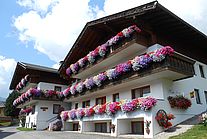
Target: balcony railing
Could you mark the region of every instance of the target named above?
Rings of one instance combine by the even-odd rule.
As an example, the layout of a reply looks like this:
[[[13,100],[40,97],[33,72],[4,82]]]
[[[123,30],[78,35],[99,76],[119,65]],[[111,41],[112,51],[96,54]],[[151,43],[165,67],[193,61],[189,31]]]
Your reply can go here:
[[[90,90],[86,91],[83,91],[85,92],[81,94],[77,93],[74,97],[80,96],[81,95],[98,91],[112,86],[117,85],[134,80],[147,76],[149,76],[155,74],[159,74],[159,78],[168,78],[174,80],[176,80],[191,77],[195,74],[194,69],[194,65],[195,61],[188,58],[180,54],[175,52],[172,56],[166,56],[166,57],[163,61],[159,62],[156,62],[151,64],[147,67],[136,72],[134,71],[132,71],[123,75],[116,79],[112,80],[107,80],[107,81],[103,83],[101,87],[95,87]],[[166,74],[161,74],[164,73]]]

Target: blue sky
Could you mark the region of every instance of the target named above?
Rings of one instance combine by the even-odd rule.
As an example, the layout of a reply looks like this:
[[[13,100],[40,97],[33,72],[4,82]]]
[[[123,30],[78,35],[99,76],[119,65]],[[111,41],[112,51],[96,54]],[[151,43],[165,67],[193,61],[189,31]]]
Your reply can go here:
[[[1,0],[0,3],[0,96],[7,97],[9,92],[8,88],[17,62],[19,61],[36,64],[51,67],[58,68],[59,61],[64,59],[65,56],[71,47],[84,26],[88,21],[118,12],[152,1],[150,0],[77,0],[73,1],[67,0]],[[207,17],[207,1],[201,0],[159,0],[160,3],[183,19],[191,24],[203,32],[207,34],[207,19],[204,17]]]

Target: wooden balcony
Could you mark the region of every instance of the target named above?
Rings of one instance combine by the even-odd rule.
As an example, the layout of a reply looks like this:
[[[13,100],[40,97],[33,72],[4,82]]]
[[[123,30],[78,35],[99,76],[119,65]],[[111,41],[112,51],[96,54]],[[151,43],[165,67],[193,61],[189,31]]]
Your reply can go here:
[[[182,55],[175,52],[173,56],[168,56],[161,62],[153,63],[149,65],[149,67],[143,69],[137,72],[132,71],[121,76],[115,80],[108,80],[100,87],[95,86],[93,89],[86,91],[82,94],[78,94],[75,96],[71,96],[71,99],[69,98],[70,101],[74,101],[80,99],[85,96],[86,97],[93,97],[94,94],[102,92],[103,93],[108,91],[112,91],[119,88],[123,88],[133,83],[146,82],[148,82],[154,80],[163,78],[171,80],[177,80],[187,78],[194,76],[194,63],[196,62]]]
[[[131,37],[127,38],[124,39],[119,42],[118,43],[111,46],[109,51],[107,51],[106,55],[103,57],[98,56],[93,64],[87,63],[85,67],[80,69],[77,74],[73,74],[72,76],[73,78],[84,79],[90,76],[93,76],[97,74],[101,71],[104,71],[111,67],[112,67],[120,63],[122,63],[129,59],[131,59],[138,55],[145,53],[145,52],[147,48],[146,46],[150,46],[148,42],[150,42],[149,37],[145,36],[142,33],[141,35],[135,32],[135,33],[132,34]]]

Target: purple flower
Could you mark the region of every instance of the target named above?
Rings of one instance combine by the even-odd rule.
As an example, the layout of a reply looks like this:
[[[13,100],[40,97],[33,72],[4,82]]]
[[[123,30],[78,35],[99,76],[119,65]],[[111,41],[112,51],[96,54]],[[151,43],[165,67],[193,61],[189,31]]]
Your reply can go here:
[[[126,73],[126,72],[130,71],[132,66],[130,61],[128,62],[127,62],[120,64],[116,66],[116,71],[120,74]]]
[[[70,87],[69,87],[63,91],[63,95],[66,97],[69,95],[70,91]]]
[[[70,68],[74,74],[78,72],[79,68],[79,67],[78,63],[73,63],[75,64],[71,64],[70,67]]]
[[[90,78],[85,80],[84,83],[85,87],[88,89],[92,89],[92,88],[95,84],[92,77]]]
[[[84,87],[84,85],[82,81],[80,82],[76,85],[76,90],[80,93],[83,91]]]
[[[77,90],[76,89],[76,84],[75,83],[70,87],[70,91],[72,95],[75,95]]]
[[[99,55],[102,57],[104,57],[107,51],[107,44],[102,44],[99,48]]]
[[[132,61],[132,67],[134,71],[138,71],[139,69],[147,67],[148,65],[152,60],[152,58],[147,54],[145,55],[135,57]]]
[[[76,112],[77,118],[82,119],[85,115],[85,109],[83,108],[79,108],[81,109],[77,109]]]
[[[69,76],[71,76],[72,72],[71,68],[69,66],[66,70],[66,74]]]
[[[93,80],[95,84],[99,87],[103,84],[101,83],[107,79],[107,76],[103,73],[101,73],[93,77]]]
[[[119,76],[119,72],[116,71],[116,69],[110,69],[106,71],[106,74],[109,80],[115,79]]]
[[[73,120],[77,118],[76,111],[77,110],[73,109],[68,112],[69,118]]]

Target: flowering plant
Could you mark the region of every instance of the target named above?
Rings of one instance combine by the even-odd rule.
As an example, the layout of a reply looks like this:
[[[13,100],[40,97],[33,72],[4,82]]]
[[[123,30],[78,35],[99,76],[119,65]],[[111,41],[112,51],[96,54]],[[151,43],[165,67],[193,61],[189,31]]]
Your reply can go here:
[[[130,61],[123,63],[116,66],[116,68],[115,68],[118,73],[118,74],[122,74],[127,72],[130,71],[132,66]]]
[[[167,47],[163,47],[154,51],[155,52],[151,52],[150,55],[154,62],[159,62],[165,59],[166,55],[170,55],[171,56],[174,52],[174,50],[169,46],[165,46]]]
[[[82,81],[80,82],[76,85],[76,90],[80,93],[83,91],[84,87],[84,85]]]
[[[85,87],[90,90],[91,88],[92,90],[92,88],[95,84],[92,77],[87,79],[84,81],[84,83]]]
[[[102,57],[104,57],[107,51],[107,44],[101,44],[103,45],[99,46],[99,55]]]
[[[128,101],[124,100],[126,101],[122,102],[121,106],[121,110],[125,113],[133,111],[137,108],[137,101]]]
[[[151,97],[147,97],[145,100],[144,98],[140,106],[142,110],[146,111],[147,110],[151,109],[155,104],[156,106],[157,100],[156,99]]]
[[[101,73],[93,77],[93,80],[95,84],[99,87],[103,84],[101,83],[107,79],[107,76],[103,73]]]
[[[77,90],[76,89],[76,84],[75,83],[70,87],[70,91],[72,95],[75,95]]]
[[[163,128],[168,128],[172,126],[172,123],[168,121],[173,119],[176,117],[172,114],[165,114],[167,113],[163,110],[159,110],[157,113],[156,117],[155,118],[160,126],[165,127]]]
[[[116,70],[117,69],[110,69],[105,72],[109,80],[115,79],[118,78],[119,74]]]
[[[95,112],[93,108],[94,107],[88,107],[90,108],[85,108],[85,116],[88,117],[93,116]]]
[[[67,97],[69,95],[70,91],[70,87],[69,87],[63,91],[64,98],[65,97]]]
[[[95,112],[95,114],[100,114],[98,115],[105,113],[106,109],[106,104],[101,105],[99,104],[97,105],[93,108]]]
[[[176,107],[180,109],[186,109],[190,107],[191,107],[192,103],[191,102],[188,98],[185,98],[185,97],[181,95],[177,95],[177,96],[172,97],[174,96],[169,96],[168,99],[169,102],[171,107],[174,108]]]
[[[117,114],[115,113],[121,109],[120,103],[118,102],[109,102],[111,103],[107,103],[106,106],[106,114],[111,115]]]
[[[69,117],[68,114],[70,112],[66,111],[62,111],[61,113],[61,117],[63,120],[64,121],[68,120]]]
[[[73,109],[68,112],[69,118],[73,120],[77,118],[76,111],[77,110]]]
[[[71,64],[70,67],[71,71],[75,74],[78,72],[79,68],[79,67],[78,63],[73,63],[75,64]]]
[[[76,112],[77,118],[82,119],[85,115],[85,109],[83,108],[79,108],[81,109],[77,109]]]
[[[135,25],[133,25],[123,30],[113,37],[111,38],[103,44],[99,46],[93,51],[89,52],[89,54],[83,58],[82,58],[77,62],[79,66],[79,67],[83,67],[86,63],[88,61],[90,63],[94,63],[96,59],[97,56],[104,57],[106,53],[110,48],[113,44],[117,44],[118,41],[125,37],[130,37],[131,34],[136,31],[137,32],[141,32],[141,30]],[[66,74],[69,76],[71,76],[72,72],[71,70],[73,70],[73,73],[75,73],[79,70],[78,69],[76,66],[71,69],[68,69],[67,67]]]
[[[66,70],[66,74],[69,76],[71,76],[72,72],[71,68],[69,66]]]
[[[19,115],[29,114],[32,110],[32,107],[29,107],[25,109],[22,109],[19,113]]]
[[[203,113],[201,116],[201,120],[205,127],[207,124],[207,113]]]
[[[152,60],[152,58],[147,54],[144,55],[135,57],[132,61],[132,67],[134,71],[137,71],[141,69],[142,68],[144,68],[148,66],[148,65]]]

